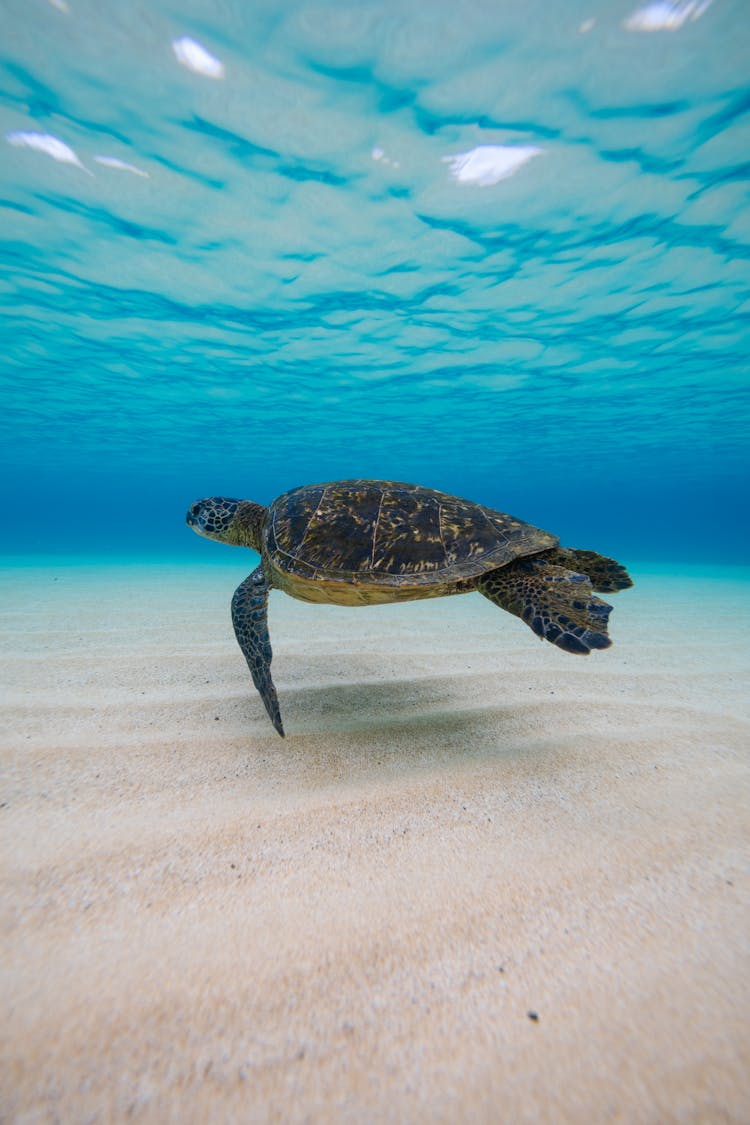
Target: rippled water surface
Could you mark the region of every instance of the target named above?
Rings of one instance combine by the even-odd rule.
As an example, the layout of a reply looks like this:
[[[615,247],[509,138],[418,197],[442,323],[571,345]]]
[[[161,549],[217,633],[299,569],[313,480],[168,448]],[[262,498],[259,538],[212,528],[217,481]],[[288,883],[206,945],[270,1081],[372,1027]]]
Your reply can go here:
[[[298,2],[273,0],[118,3],[109,0],[4,0],[0,65],[2,384],[3,535],[11,552],[80,551],[202,554],[220,551],[184,531],[183,511],[193,497],[218,492],[267,500],[295,484],[358,475],[413,480],[482,500],[555,530],[568,540],[637,558],[739,561],[747,548],[749,262],[750,14],[742,0],[638,4],[633,0]]]

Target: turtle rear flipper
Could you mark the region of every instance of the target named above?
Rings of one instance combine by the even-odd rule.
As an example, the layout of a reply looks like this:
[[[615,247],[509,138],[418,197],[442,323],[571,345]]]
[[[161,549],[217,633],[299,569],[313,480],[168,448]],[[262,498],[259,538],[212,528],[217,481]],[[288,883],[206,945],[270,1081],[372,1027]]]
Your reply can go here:
[[[609,593],[632,587],[633,582],[625,568],[615,560],[590,550],[558,547],[544,552],[543,556],[549,563],[575,570],[587,576],[590,580],[594,591]]]
[[[570,653],[587,654],[592,650],[610,647],[611,641],[607,633],[607,622],[612,607],[592,594],[592,582],[587,576],[548,562],[546,551],[543,555],[518,560],[488,573],[476,580],[476,589],[495,604],[525,621],[534,633]]]

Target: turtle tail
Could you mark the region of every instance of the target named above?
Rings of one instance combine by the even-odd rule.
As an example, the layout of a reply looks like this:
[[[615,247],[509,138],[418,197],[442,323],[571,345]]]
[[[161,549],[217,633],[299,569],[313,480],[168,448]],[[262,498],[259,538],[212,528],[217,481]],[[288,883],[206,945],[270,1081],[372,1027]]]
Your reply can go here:
[[[539,555],[523,558],[487,573],[476,580],[476,589],[495,604],[525,621],[536,635],[571,653],[587,654],[593,649],[610,647],[607,625],[612,606],[593,595],[591,579],[587,575],[550,562],[548,556],[554,552],[544,552]]]

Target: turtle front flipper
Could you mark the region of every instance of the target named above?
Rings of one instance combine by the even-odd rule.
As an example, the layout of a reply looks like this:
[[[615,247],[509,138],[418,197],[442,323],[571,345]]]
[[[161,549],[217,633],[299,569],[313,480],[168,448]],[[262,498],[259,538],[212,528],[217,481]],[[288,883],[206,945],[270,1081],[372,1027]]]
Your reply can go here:
[[[232,620],[237,640],[249,666],[255,686],[260,694],[268,714],[277,732],[284,738],[284,733],[277,696],[270,669],[272,654],[267,621],[267,607],[269,584],[262,567],[260,565],[235,591],[232,601]]]
[[[550,563],[542,555],[520,559],[487,573],[476,580],[476,589],[497,605],[524,620],[538,636],[571,653],[588,654],[591,650],[610,647],[611,641],[607,633],[607,622],[612,607],[593,594],[591,581],[587,576]]]

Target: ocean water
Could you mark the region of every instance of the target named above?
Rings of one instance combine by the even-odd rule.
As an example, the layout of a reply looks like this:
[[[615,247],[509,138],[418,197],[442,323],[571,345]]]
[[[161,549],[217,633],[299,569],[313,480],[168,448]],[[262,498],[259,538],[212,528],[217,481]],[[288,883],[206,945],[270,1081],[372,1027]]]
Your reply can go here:
[[[748,494],[750,291],[750,3],[735,0],[0,0],[0,867],[1,1121],[240,1123],[435,1122],[749,1122],[748,849],[750,834],[750,594]],[[273,728],[232,632],[229,600],[258,557],[197,536],[184,523],[190,502],[217,493],[265,502],[296,485],[354,476],[414,481],[496,507],[626,564],[635,586],[612,597],[611,649],[577,660],[478,594],[353,612],[271,594],[269,618],[284,742]]]
[[[110,0],[3,0],[0,57],[0,215],[2,246],[2,534],[6,556],[148,556],[210,562],[228,550],[197,538],[184,527],[184,511],[195,497],[219,493],[266,501],[297,484],[355,476],[410,480],[476,499],[553,530],[567,543],[670,566],[738,564],[747,559],[748,349],[750,310],[750,82],[750,16],[743,0],[636,1],[377,0],[226,0],[116,4]]]

